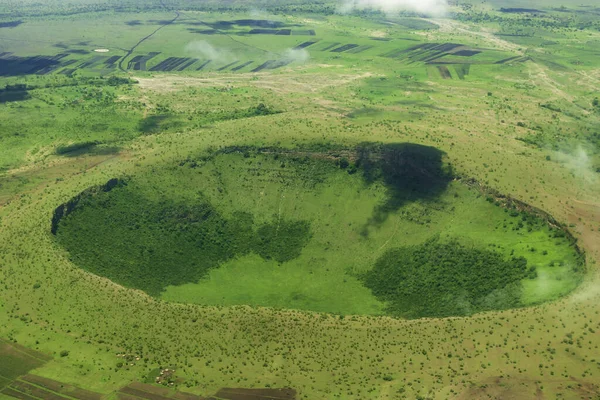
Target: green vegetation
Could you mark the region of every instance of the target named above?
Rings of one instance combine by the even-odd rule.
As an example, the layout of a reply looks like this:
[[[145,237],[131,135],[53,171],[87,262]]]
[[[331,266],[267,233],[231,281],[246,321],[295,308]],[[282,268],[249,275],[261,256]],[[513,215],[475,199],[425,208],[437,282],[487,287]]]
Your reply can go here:
[[[309,225],[302,221],[280,221],[262,225],[253,232],[253,216],[247,213],[237,213],[230,219],[225,218],[207,202],[199,198],[195,204],[189,205],[166,200],[155,202],[141,196],[133,185],[122,182],[120,186],[108,191],[92,192],[81,197],[68,215],[60,221],[57,231],[57,238],[70,252],[75,262],[91,272],[106,277],[127,287],[143,290],[157,297],[166,286],[198,281],[211,269],[232,258],[239,257],[253,251],[267,259],[274,259],[280,262],[289,261],[298,256],[310,233]]]
[[[39,367],[46,363],[49,359],[46,355],[33,351],[16,344],[0,339],[0,359],[3,361],[0,364],[0,391],[6,387],[14,379],[25,374],[31,370]]]
[[[388,251],[377,260],[373,269],[364,276],[365,283],[377,297],[387,302],[387,310],[392,314],[408,318],[431,317],[440,317],[456,315],[467,315],[485,310],[515,307],[520,306],[519,282],[525,278],[536,279],[535,267],[527,268],[527,260],[523,257],[504,260],[501,254],[492,251],[469,248],[456,241],[441,244],[438,239],[434,238],[419,246],[394,249]]]
[[[599,397],[599,348],[600,142],[598,5],[589,0],[571,4],[557,0],[503,0],[449,2],[446,14],[431,19],[410,9],[395,13],[363,8],[340,13],[340,1],[318,0],[203,1],[189,0],[20,0],[0,4],[0,398],[107,399],[129,397],[150,398],[237,397],[244,389],[293,388],[270,397],[296,399],[393,399],[564,398]]]
[[[464,315],[482,310],[501,309],[546,301],[572,291],[581,278],[580,260],[568,239],[529,212],[504,209],[459,183],[451,185],[451,169],[444,161],[444,154],[435,148],[408,143],[386,144],[360,143],[356,148],[316,145],[287,149],[275,148],[232,147],[165,166],[140,172],[124,181],[112,180],[104,186],[89,188],[55,211],[52,230],[77,266],[121,284],[170,301],[220,305],[246,304],[359,314],[387,314],[406,317]],[[387,269],[408,270],[413,287],[424,275],[440,290],[417,301],[397,301],[393,307],[370,283],[365,287],[357,275],[375,273],[383,262]],[[398,253],[383,250],[408,245],[444,253],[451,245],[435,247],[431,240],[436,235],[457,237],[470,243],[474,249],[437,257],[452,267],[437,276],[424,265],[421,274],[411,274],[418,264],[407,255],[397,264],[385,264]],[[457,295],[459,284],[476,287],[482,292],[469,293],[462,306],[439,308],[449,300],[443,294]],[[536,271],[544,272],[544,287],[555,286],[542,292],[535,284],[522,289],[519,283],[534,280]],[[496,289],[500,292],[509,285],[512,291],[498,300],[482,300]],[[443,283],[456,268],[466,268],[458,281]],[[529,270],[521,271],[524,260],[531,262]],[[483,279],[488,279],[490,287],[480,285]],[[559,262],[563,267],[550,267]]]

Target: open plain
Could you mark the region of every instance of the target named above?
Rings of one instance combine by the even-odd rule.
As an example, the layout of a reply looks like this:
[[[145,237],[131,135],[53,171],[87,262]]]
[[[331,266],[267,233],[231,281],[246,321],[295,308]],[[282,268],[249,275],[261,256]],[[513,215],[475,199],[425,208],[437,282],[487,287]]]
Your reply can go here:
[[[76,0],[70,2],[26,0],[0,4],[0,399],[243,399],[600,399],[600,102],[600,4],[595,0],[567,5],[553,0],[533,0],[525,7],[511,0],[463,1],[425,10],[405,2],[395,10],[319,0],[292,1]]]

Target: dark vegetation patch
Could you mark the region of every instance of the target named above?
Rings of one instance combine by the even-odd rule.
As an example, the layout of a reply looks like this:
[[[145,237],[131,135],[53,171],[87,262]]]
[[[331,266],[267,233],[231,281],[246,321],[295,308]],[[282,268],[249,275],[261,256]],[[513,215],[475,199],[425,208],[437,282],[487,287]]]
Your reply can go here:
[[[73,397],[68,397],[41,387],[22,380],[14,380],[10,385],[8,389],[15,391],[12,393],[19,393],[22,395],[36,399],[53,400],[69,400]]]
[[[182,71],[186,69],[200,60],[195,58],[193,59],[188,59],[184,64],[177,68],[177,71]]]
[[[373,269],[365,274],[362,278],[366,286],[371,289],[376,297],[387,303],[386,311],[395,316],[409,318],[432,317],[442,317],[468,315],[485,310],[512,308],[520,305],[520,280],[527,278],[534,279],[537,275],[534,267],[527,267],[527,261],[524,257],[506,259],[498,252],[468,247],[456,241],[445,243],[435,238],[420,245],[393,249],[387,252],[378,259]]]
[[[524,8],[500,8],[500,11],[504,13],[545,13],[545,11],[540,10],[536,9]]]
[[[272,388],[258,389],[230,388],[222,388],[216,393],[215,397],[230,400],[267,400],[265,399],[274,400],[295,400],[297,394],[295,389],[288,388],[276,389]]]
[[[292,260],[300,256],[300,252],[305,245],[308,237],[310,237],[310,224],[306,221],[279,221],[276,215],[274,218],[275,222],[268,224],[264,224],[257,229],[256,236],[256,241],[255,252],[265,259],[273,259],[281,263]]]
[[[142,71],[146,71],[147,69],[146,65],[148,61],[161,54],[160,52],[151,52],[145,55],[138,55],[132,58],[128,63],[127,69],[137,70]],[[119,58],[112,62],[113,65]]]
[[[290,26],[286,24],[287,23],[272,20],[256,19],[241,19],[232,21],[235,25],[249,27],[273,28],[281,28],[286,26]]]
[[[443,162],[444,153],[438,149],[433,147],[410,143],[382,144],[365,143],[357,146],[355,166],[361,173],[364,179],[368,184],[380,181],[385,185],[387,192],[387,200],[376,208],[368,224],[377,226],[384,222],[390,213],[395,212],[405,204],[418,200],[425,201],[434,201],[445,191],[453,176],[451,167]]]
[[[87,68],[91,68],[105,61],[107,57],[100,55],[91,58],[83,62],[77,66],[78,69]]]
[[[197,68],[195,69],[198,71],[203,70],[208,64],[212,62],[212,60],[208,60],[206,61]]]
[[[420,62],[433,65],[444,64],[456,64],[460,63],[477,64],[498,64],[502,60],[487,60],[467,61],[451,60],[445,61],[443,57],[450,57],[454,56],[467,58],[484,52],[484,49],[473,48],[457,43],[421,43],[410,47],[402,49],[395,49],[382,54],[379,56],[405,61],[409,63]],[[520,62],[526,61],[528,57],[515,57],[514,59]]]
[[[218,71],[222,71],[227,69],[239,63],[239,61],[235,61],[221,67],[216,70]]]
[[[73,76],[73,75],[76,70],[76,68],[66,68],[68,69],[64,69],[59,72],[60,74],[65,75],[70,77]]]
[[[276,62],[275,60],[267,60],[262,64],[252,70],[251,72],[259,72],[266,69],[273,69],[272,66],[274,66]]]
[[[173,398],[167,396],[168,392],[163,394],[159,394],[154,391],[144,390],[134,388],[130,386],[125,387],[120,389],[119,392],[121,398],[128,398],[122,394],[133,396],[130,398],[135,399],[158,400],[168,400]]]
[[[232,21],[217,21],[213,22],[202,22],[202,26],[203,25],[207,26],[215,30],[228,30],[233,28],[234,24]]]
[[[219,213],[210,203],[200,197],[194,204],[178,203],[168,200],[150,199],[142,195],[135,185],[120,182],[110,190],[98,189],[90,190],[78,196],[77,201],[63,207],[63,217],[58,220],[57,239],[69,252],[74,262],[90,272],[110,279],[125,286],[142,290],[156,297],[168,286],[200,281],[211,269],[229,260],[252,252],[280,262],[288,261],[298,256],[310,238],[309,222],[275,219],[256,228],[252,214],[239,212],[228,218]]]
[[[23,24],[23,21],[21,20],[18,20],[14,21],[0,22],[0,28],[13,28]]]
[[[30,74],[38,74],[43,75],[54,71],[59,68],[66,66],[67,62],[60,61],[69,55],[65,53],[54,56],[36,56],[22,57],[11,55],[9,53],[0,57],[0,76],[14,76]]]
[[[375,46],[367,45],[363,45],[349,50],[348,49],[347,53],[356,54],[358,54],[368,50],[374,47]]]
[[[179,68],[186,64],[190,65],[194,63],[190,61],[197,61],[196,59],[183,57],[169,57],[150,69],[150,71],[154,71],[158,72],[163,71],[183,70]]]
[[[106,182],[105,184],[91,187],[81,193],[55,209],[51,223],[51,232],[54,236],[57,234],[59,225],[63,218],[68,217],[76,208],[81,200],[86,198],[93,197],[96,193],[105,192],[109,192],[116,187],[125,185],[125,182],[116,178],[113,178]]]
[[[253,29],[248,32],[248,34],[253,35],[282,35],[286,36],[291,35],[292,30],[290,29],[264,29],[260,28],[262,29]]]
[[[75,143],[67,145],[61,145],[56,148],[55,152],[59,155],[70,155],[74,153],[85,152],[90,150],[100,144],[96,141],[88,141],[84,142]]]
[[[113,66],[114,68],[115,63],[121,59],[121,56],[111,56],[105,61],[105,65],[110,66],[108,67]]]
[[[139,121],[138,126],[138,131],[143,134],[149,135],[152,134],[157,134],[162,131],[166,131],[172,129],[176,129],[182,126],[184,124],[174,116],[170,114],[160,114],[158,115],[151,115]]]
[[[10,397],[13,398],[21,400],[38,400],[38,398],[29,395],[25,393],[20,392],[9,387],[8,387],[0,391],[0,393],[1,393]]]
[[[462,50],[454,53],[453,54],[457,56],[470,57],[481,53],[481,51],[477,50]]]
[[[80,400],[102,400],[103,395],[60,382],[51,379],[29,374],[19,379],[20,381],[35,385],[47,391],[56,393]]]
[[[48,82],[43,85],[28,84],[22,83],[8,84],[2,89],[0,89],[0,104],[8,102],[23,101],[31,98],[30,92],[39,89],[46,88],[75,87],[80,85],[101,86],[112,86],[129,85],[135,83],[135,81],[125,78],[113,76],[108,78],[98,77],[79,77],[71,81],[56,83],[52,82]]]
[[[351,49],[357,48],[360,45],[356,44],[348,44],[341,46],[331,50],[332,53],[339,53],[344,52]]]
[[[136,383],[132,383],[125,387],[118,390],[122,398],[154,400],[214,400],[218,399],[225,400],[296,400],[297,393],[295,389],[287,388],[256,388],[252,389],[242,388],[222,388],[213,396],[206,398],[183,392],[175,392],[170,388],[150,384]],[[127,397],[128,395],[133,397]]]
[[[450,73],[449,69],[445,66],[439,65],[441,66],[437,66],[438,72],[439,70],[440,76],[444,79],[452,79],[451,73]]]
[[[188,28],[188,31],[199,34],[208,35],[212,35],[219,34],[220,32],[220,31],[213,29],[204,29]]]
[[[231,71],[238,71],[254,63],[254,61],[248,61],[244,63],[231,69]]]
[[[464,50],[464,46],[462,44],[452,43],[423,43],[404,49],[393,50],[387,53],[382,54],[381,56],[390,58],[403,59],[413,62],[430,62],[449,54],[456,50],[460,49]]]
[[[8,84],[10,85],[6,85],[4,89],[0,89],[0,104],[10,102],[21,101],[30,99],[31,97],[28,91],[28,88],[26,84],[16,84],[12,85]]]
[[[382,113],[380,112],[383,112],[379,109],[371,107],[363,107],[353,110],[345,115],[347,116],[346,117],[354,119],[359,118],[370,117],[374,117]]]
[[[66,145],[61,145],[56,147],[55,154],[70,157],[74,157],[84,155],[102,155],[115,154],[119,152],[119,147],[115,146],[103,146],[101,141],[87,141],[83,142],[78,142]]]
[[[502,64],[509,63],[518,59],[522,57],[518,56],[514,56],[512,57],[511,57],[497,61],[495,64]]]
[[[134,382],[125,387],[120,389],[119,393],[135,396],[131,398],[139,399],[158,400],[172,399],[181,400],[209,400],[209,399],[188,393],[176,391],[175,393],[172,388],[159,386],[155,385],[157,379],[151,379],[153,384]],[[162,371],[159,369],[155,374],[159,374]]]
[[[316,40],[312,41],[307,41],[300,44],[294,47],[295,50],[298,50],[303,49],[309,47],[318,42],[319,41]]]
[[[205,34],[215,34],[219,33],[245,35],[249,34],[254,35],[258,34],[269,35],[310,35],[314,36],[314,31],[296,31],[291,29],[302,25],[290,24],[284,22],[258,19],[237,19],[239,20],[206,22],[190,22],[188,25],[209,27],[210,29],[202,31],[193,28],[189,31]],[[247,31],[248,28],[253,28],[249,31]]]

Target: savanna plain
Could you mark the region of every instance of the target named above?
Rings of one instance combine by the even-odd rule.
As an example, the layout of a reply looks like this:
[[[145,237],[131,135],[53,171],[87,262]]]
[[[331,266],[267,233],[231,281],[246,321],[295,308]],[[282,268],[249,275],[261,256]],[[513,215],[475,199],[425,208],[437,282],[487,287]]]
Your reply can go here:
[[[0,399],[102,400],[531,399],[600,399],[600,3],[596,0],[471,1],[347,0],[197,0],[25,0],[0,2]]]

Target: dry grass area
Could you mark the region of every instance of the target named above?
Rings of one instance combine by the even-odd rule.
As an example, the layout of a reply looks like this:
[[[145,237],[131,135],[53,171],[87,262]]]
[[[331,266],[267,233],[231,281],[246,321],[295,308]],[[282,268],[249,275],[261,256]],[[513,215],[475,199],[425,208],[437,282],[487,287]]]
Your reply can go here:
[[[329,87],[341,86],[371,76],[371,73],[353,74],[322,74],[309,72],[301,73],[292,71],[279,74],[262,73],[248,74],[206,74],[209,76],[203,78],[168,75],[150,78],[142,77],[135,77],[141,88],[162,92],[169,92],[176,91],[191,87],[216,87],[225,88],[233,86],[250,86],[271,91],[280,95],[319,93]]]

